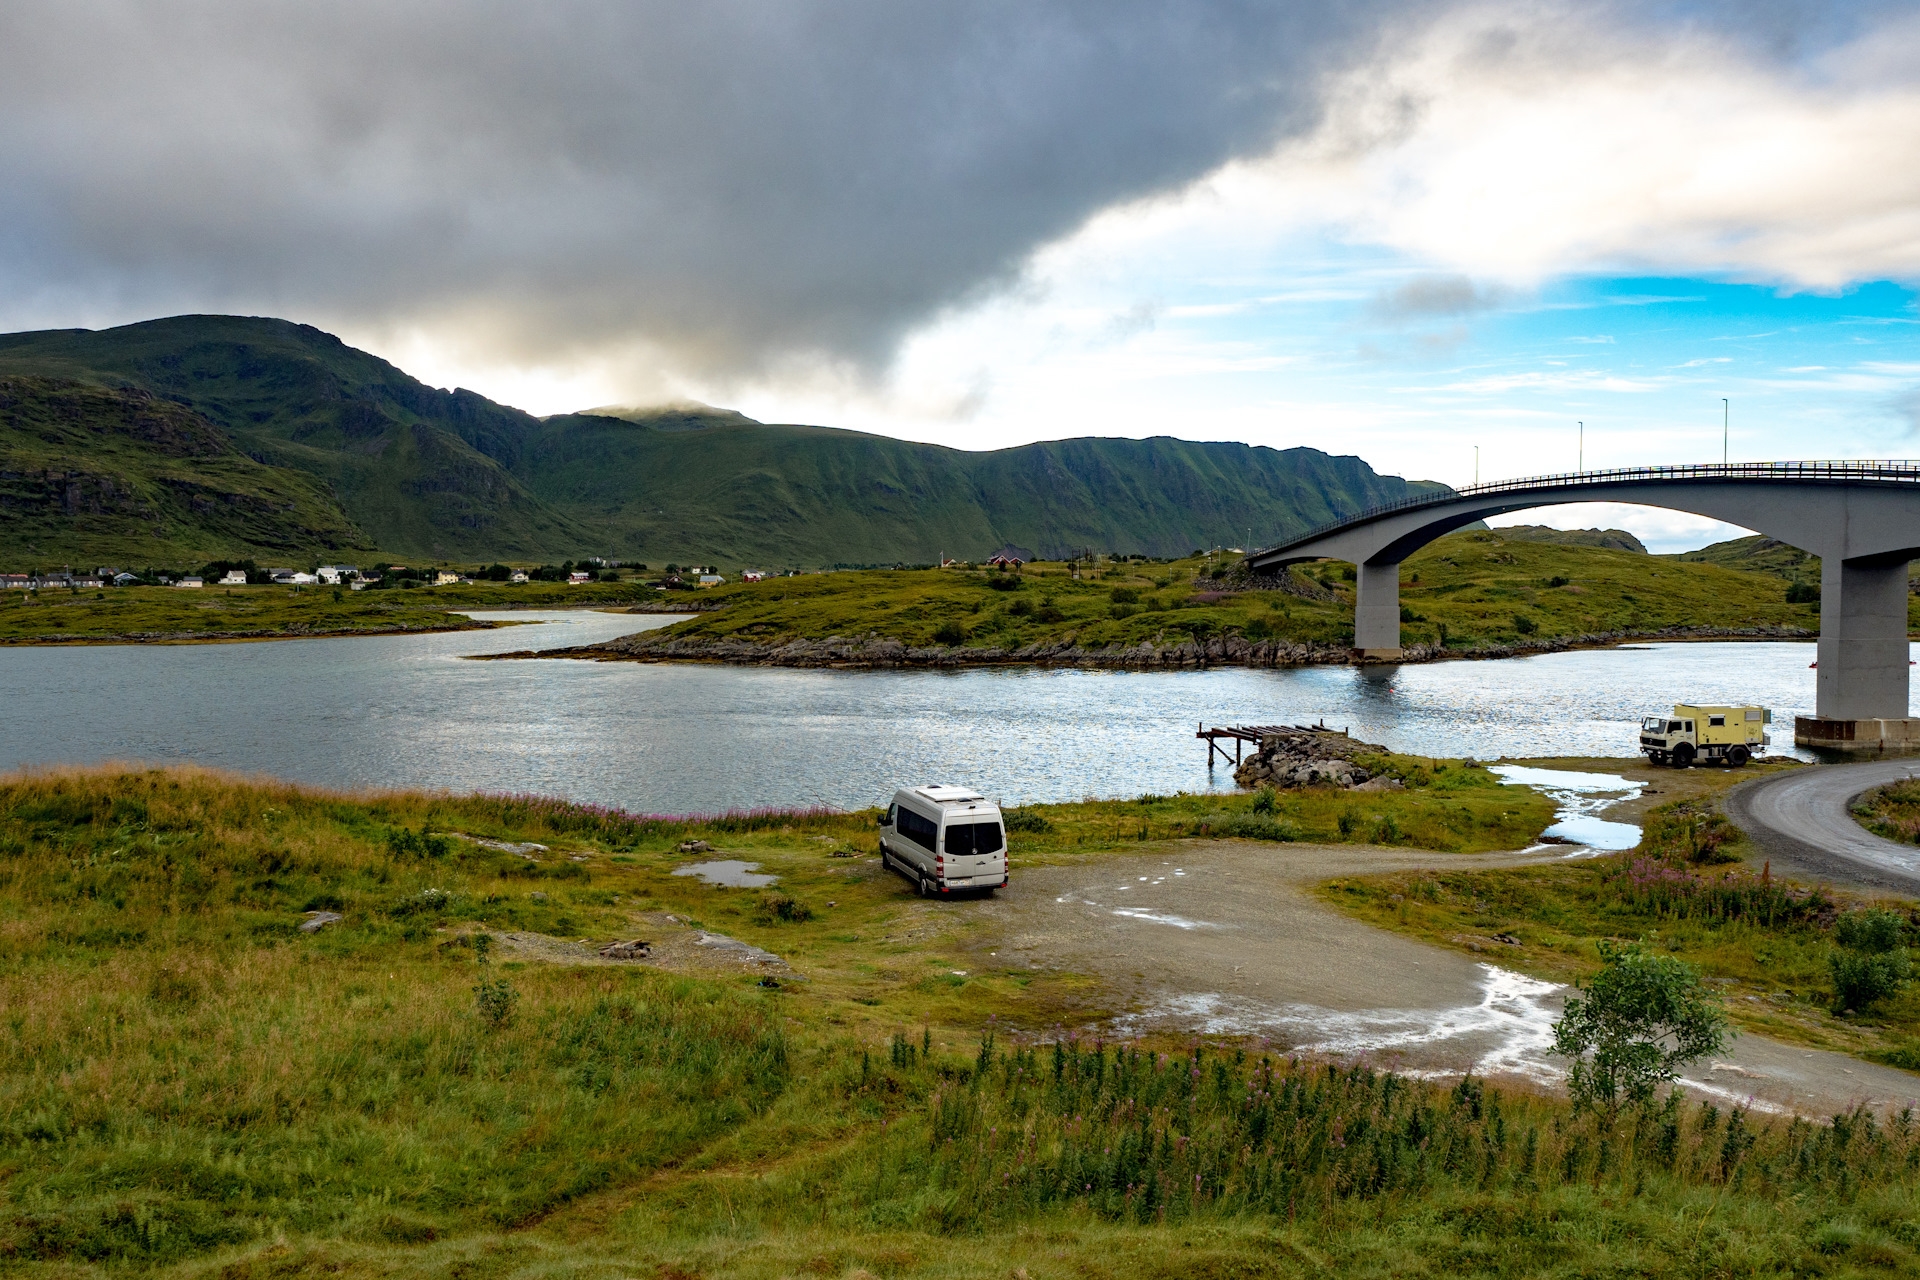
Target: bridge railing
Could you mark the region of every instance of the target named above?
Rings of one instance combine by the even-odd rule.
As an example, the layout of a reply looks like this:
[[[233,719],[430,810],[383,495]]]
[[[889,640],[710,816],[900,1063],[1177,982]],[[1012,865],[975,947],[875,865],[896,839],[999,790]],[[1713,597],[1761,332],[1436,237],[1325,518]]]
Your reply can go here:
[[[1441,505],[1462,499],[1519,491],[1618,484],[1729,480],[1861,481],[1920,484],[1920,460],[1819,460],[1722,464],[1699,464],[1626,468],[1554,474],[1480,483],[1444,493],[1403,499],[1323,523],[1291,539],[1258,552],[1254,556],[1270,554],[1376,518],[1405,511]]]

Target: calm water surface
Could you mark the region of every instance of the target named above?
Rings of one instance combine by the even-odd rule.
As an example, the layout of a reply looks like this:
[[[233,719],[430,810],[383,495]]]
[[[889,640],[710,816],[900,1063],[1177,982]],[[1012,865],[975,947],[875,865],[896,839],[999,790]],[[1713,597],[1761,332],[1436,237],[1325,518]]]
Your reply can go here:
[[[392,786],[549,793],[657,812],[701,812],[738,805],[874,804],[898,782],[967,782],[1011,802],[1231,787],[1228,769],[1209,770],[1195,724],[1324,722],[1407,752],[1452,755],[1630,755],[1640,715],[1680,702],[1768,704],[1775,712],[1775,751],[1791,752],[1791,716],[1811,710],[1813,644],[1703,643],[1402,667],[1140,673],[1029,669],[859,672],[544,661],[472,662],[461,655],[594,642],[674,620],[583,612],[476,614],[528,624],[487,632],[191,646],[7,647],[0,653],[0,766],[112,760],[188,761],[339,787]]]

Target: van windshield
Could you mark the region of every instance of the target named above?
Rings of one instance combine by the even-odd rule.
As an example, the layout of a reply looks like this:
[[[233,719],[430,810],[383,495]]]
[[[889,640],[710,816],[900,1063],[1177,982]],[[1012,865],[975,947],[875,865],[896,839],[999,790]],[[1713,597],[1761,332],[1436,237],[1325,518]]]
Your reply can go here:
[[[996,853],[1002,848],[1003,839],[1000,824],[996,821],[951,824],[946,829],[946,853],[950,856],[970,856]]]

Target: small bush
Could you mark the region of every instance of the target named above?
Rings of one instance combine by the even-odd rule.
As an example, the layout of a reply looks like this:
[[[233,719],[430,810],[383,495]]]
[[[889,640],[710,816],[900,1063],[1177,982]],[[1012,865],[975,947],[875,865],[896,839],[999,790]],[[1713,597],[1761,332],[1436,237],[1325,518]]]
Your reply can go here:
[[[1139,600],[1139,593],[1136,589],[1122,586],[1116,586],[1110,590],[1109,595],[1111,602],[1117,605],[1128,605],[1137,604]]]
[[[1029,600],[1022,598],[1011,602],[1007,608],[1007,613],[1014,617],[1030,617],[1034,611],[1034,604]]]
[[[1053,824],[1045,817],[1032,811],[1015,809],[1002,811],[1005,828],[1009,832],[1036,834],[1047,834],[1053,831]]]
[[[1557,588],[1564,587],[1570,584],[1570,579],[1564,576],[1556,575],[1548,578],[1545,585],[1549,588]]]
[[[519,999],[519,993],[504,979],[487,980],[483,978],[474,988],[476,1003],[476,1011],[482,1022],[490,1029],[498,1030],[511,1023],[515,1007]]]
[[[1876,908],[1846,913],[1836,919],[1832,935],[1840,947],[1828,953],[1829,972],[1834,986],[1833,1011],[1837,1014],[1865,1011],[1875,1004],[1896,994],[1910,977],[1910,964],[1904,945],[1904,920],[1897,913]]]
[[[387,842],[390,852],[397,856],[444,858],[451,853],[452,843],[445,837],[433,834],[424,824],[418,831],[411,831],[404,828],[390,828],[387,833]]]
[[[1123,620],[1134,615],[1138,610],[1134,605],[1122,603],[1115,603],[1108,608],[1109,617],[1115,620]]]
[[[1529,616],[1522,614],[1516,613],[1513,618],[1515,630],[1521,635],[1530,636],[1538,632],[1538,624]]]
[[[786,893],[772,892],[760,896],[760,907],[763,914],[772,920],[789,923],[804,923],[814,918],[814,913],[808,905]]]
[[[937,644],[952,646],[964,644],[967,639],[967,631],[956,621],[950,620],[941,624],[933,633],[932,639]]]
[[[1013,591],[1022,589],[1025,585],[1023,579],[1017,576],[998,574],[987,577],[986,584],[990,589],[998,591]]]
[[[1250,806],[1252,812],[1265,815],[1270,815],[1274,812],[1276,805],[1276,793],[1274,788],[1270,786],[1262,786],[1255,795]]]
[[[1810,604],[1819,603],[1821,598],[1821,588],[1816,584],[1800,581],[1793,581],[1787,588],[1785,595],[1785,602],[1791,604]]]

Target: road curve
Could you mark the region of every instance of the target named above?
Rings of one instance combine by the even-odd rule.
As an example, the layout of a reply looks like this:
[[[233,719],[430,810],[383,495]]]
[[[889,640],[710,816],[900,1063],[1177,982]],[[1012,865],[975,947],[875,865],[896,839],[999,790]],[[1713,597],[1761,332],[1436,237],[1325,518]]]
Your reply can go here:
[[[1877,837],[1861,827],[1848,810],[1853,799],[1870,788],[1920,775],[1920,757],[1855,764],[1825,765],[1797,769],[1744,783],[1727,794],[1723,810],[1783,872],[1871,889],[1920,895],[1920,848]]]

